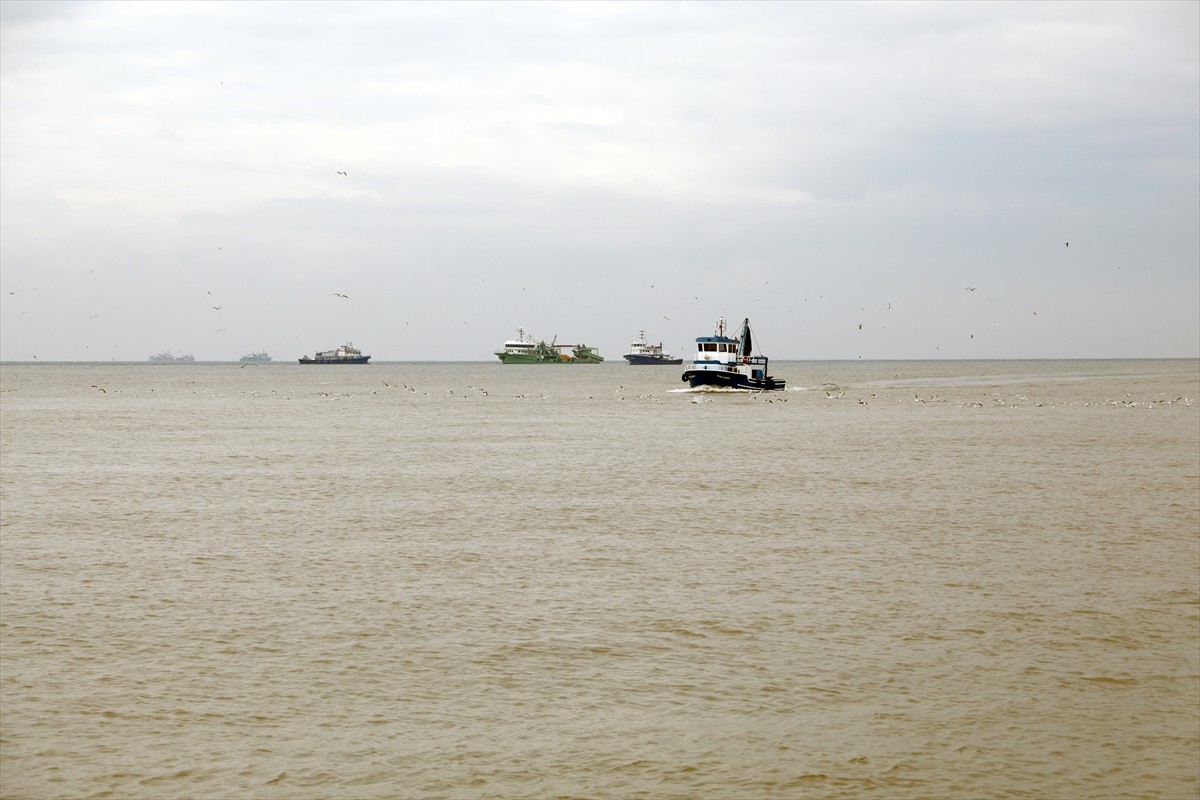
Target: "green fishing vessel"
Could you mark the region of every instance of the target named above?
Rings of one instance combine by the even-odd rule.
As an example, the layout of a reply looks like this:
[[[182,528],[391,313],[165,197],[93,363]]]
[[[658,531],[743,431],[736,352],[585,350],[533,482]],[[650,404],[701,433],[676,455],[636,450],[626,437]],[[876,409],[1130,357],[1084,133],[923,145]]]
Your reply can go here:
[[[518,328],[518,336],[505,342],[503,348],[494,354],[505,364],[596,364],[605,361],[595,348],[583,344],[558,344],[555,337],[550,343],[527,335],[523,328]]]

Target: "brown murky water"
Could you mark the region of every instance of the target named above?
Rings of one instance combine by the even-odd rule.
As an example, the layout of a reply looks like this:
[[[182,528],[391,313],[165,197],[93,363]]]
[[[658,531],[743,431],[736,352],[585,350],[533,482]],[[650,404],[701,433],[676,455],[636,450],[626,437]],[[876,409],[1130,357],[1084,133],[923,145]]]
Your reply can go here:
[[[373,364],[367,367],[78,365],[4,365],[0,371],[0,791],[3,798],[796,798],[1198,798],[1200,788],[1200,368],[1196,361],[775,363],[792,390],[772,395],[685,393],[676,368],[611,365],[565,369],[484,364]]]

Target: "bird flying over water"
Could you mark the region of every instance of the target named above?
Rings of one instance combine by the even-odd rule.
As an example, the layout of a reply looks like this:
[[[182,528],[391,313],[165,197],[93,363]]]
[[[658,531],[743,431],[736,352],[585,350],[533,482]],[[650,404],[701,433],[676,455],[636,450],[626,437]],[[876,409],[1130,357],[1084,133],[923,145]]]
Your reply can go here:
[[[349,299],[349,296],[346,294],[335,292],[334,295],[335,296],[346,299]]]

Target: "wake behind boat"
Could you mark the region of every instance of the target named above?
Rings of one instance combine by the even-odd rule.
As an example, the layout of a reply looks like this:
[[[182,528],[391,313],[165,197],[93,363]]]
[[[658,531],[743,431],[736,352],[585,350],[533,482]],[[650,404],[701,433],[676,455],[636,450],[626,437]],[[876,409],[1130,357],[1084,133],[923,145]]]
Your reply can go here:
[[[726,321],[723,316],[717,320],[715,334],[709,337],[697,337],[696,342],[697,348],[692,365],[684,370],[681,379],[692,387],[709,386],[723,388],[769,390],[783,390],[786,381],[767,375],[768,357],[752,355],[752,335],[747,317],[736,339],[725,336]]]

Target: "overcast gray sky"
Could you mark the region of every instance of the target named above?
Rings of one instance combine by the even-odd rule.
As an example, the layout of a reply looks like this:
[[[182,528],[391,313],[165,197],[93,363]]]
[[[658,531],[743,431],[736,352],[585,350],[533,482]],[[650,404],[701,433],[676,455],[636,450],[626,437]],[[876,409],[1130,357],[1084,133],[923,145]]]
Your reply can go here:
[[[141,360],[163,349],[224,361],[264,347],[282,361],[351,340],[379,360],[484,360],[517,330],[598,346],[607,359],[619,359],[638,330],[680,355],[721,316],[751,319],[763,352],[778,359],[1170,357],[1200,356],[1200,2],[819,3],[21,2],[2,0],[0,18],[0,360]]]

